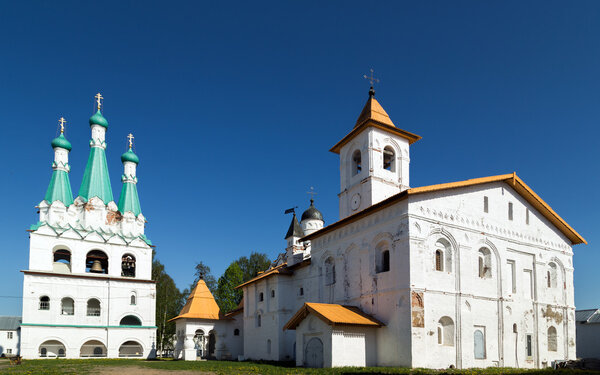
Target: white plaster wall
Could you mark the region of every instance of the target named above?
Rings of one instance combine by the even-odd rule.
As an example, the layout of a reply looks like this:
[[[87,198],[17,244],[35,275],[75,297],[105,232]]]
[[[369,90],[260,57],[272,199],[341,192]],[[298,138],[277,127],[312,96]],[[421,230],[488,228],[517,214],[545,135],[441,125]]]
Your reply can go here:
[[[296,341],[296,366],[305,366],[305,352],[307,344],[311,338],[319,338],[323,344],[323,363],[324,367],[332,367],[333,362],[332,351],[332,328],[320,319],[310,315],[297,326],[295,331]]]
[[[577,337],[577,358],[595,358],[600,359],[600,324],[592,323],[594,324],[584,324],[576,323]]]
[[[13,355],[19,355],[20,351],[20,329],[16,330],[0,330],[0,355],[4,354],[8,356]],[[12,331],[12,338],[8,339],[8,333]],[[8,354],[7,351],[9,349],[11,350],[11,354]]]
[[[79,358],[82,345],[90,340],[96,340],[101,342],[107,349],[107,358],[118,358],[120,345],[128,341],[134,341],[140,344],[143,349],[143,354],[140,358],[150,358],[155,356],[155,328],[82,328],[54,327],[22,326],[22,339],[21,354],[23,358],[30,359],[40,358],[39,351],[41,344],[49,340],[56,340],[62,343],[66,349],[66,358]]]

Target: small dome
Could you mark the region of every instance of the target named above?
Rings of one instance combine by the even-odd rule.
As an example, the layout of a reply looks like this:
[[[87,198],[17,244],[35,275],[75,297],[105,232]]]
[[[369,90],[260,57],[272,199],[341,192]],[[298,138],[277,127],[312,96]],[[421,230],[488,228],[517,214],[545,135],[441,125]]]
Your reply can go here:
[[[128,161],[137,164],[139,164],[139,159],[137,155],[133,152],[131,148],[128,151],[121,155],[121,160],[123,163]]]
[[[94,115],[90,117],[89,122],[90,126],[95,124],[98,125],[102,126],[106,128],[108,127],[108,122],[102,115],[100,110],[98,110]]]
[[[66,139],[62,133],[58,136],[58,137],[52,140],[51,145],[53,149],[56,148],[62,148],[68,150],[66,151],[71,151],[72,147],[70,142]]]
[[[314,205],[314,201],[315,200],[311,199],[311,203],[308,209],[303,213],[301,217],[301,221],[308,220],[319,220],[324,221],[322,214]]]

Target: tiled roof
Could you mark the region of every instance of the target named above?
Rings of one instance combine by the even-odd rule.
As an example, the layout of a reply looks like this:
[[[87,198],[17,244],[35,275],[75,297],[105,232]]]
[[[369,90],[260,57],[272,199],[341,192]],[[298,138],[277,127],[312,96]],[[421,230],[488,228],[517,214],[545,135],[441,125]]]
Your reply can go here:
[[[190,294],[185,305],[182,309],[178,316],[169,320],[170,321],[182,318],[199,319],[205,319],[218,320],[219,318],[220,310],[212,294],[208,288],[204,280],[200,279]]]
[[[288,322],[284,327],[284,330],[294,330],[306,316],[310,313],[314,314],[329,325],[344,325],[363,326],[380,327],[384,325],[373,317],[363,312],[358,307],[335,304],[313,303],[305,303]]]
[[[471,179],[463,181],[426,186],[408,189],[352,215],[345,218],[309,235],[302,238],[301,241],[311,240],[330,232],[346,224],[353,222],[405,199],[409,196],[437,191],[453,189],[495,182],[505,182],[510,186],[558,229],[574,244],[587,244],[587,241],[565,221],[545,202],[528,186],[515,173]]]
[[[22,320],[20,316],[0,316],[0,330],[16,330],[20,327]]]

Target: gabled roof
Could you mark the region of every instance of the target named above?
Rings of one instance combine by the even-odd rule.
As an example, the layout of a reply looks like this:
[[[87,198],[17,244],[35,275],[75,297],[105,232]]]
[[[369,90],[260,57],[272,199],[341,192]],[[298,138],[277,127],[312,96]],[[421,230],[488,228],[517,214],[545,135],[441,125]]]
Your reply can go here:
[[[583,243],[587,245],[587,241],[565,221],[545,202],[513,172],[512,174],[508,174],[486,177],[471,179],[463,181],[433,185],[426,186],[408,189],[352,215],[345,218],[309,235],[302,238],[301,241],[305,241],[314,239],[350,223],[360,219],[394,204],[410,196],[437,191],[447,190],[496,182],[504,182],[511,186],[516,192],[535,208],[575,245]]]
[[[237,286],[236,289],[238,289],[258,281],[269,276],[278,274],[279,275],[284,275],[288,276],[293,274],[293,271],[289,270],[287,266],[287,262],[280,265],[269,269],[250,280]]]
[[[589,309],[585,310],[579,310],[575,312],[575,321],[578,323],[588,324],[591,323],[600,323],[600,313],[598,309]]]
[[[22,320],[20,316],[0,316],[0,330],[12,330],[10,331],[16,330],[20,327]]]
[[[204,280],[200,279],[190,294],[185,305],[184,306],[178,316],[169,320],[170,321],[183,318],[194,319],[204,319],[219,320],[220,310],[212,294],[208,288]]]
[[[377,327],[385,325],[373,317],[365,313],[357,307],[353,306],[348,306],[336,304],[314,303],[305,303],[284,326],[282,330],[294,330],[309,313],[311,313],[318,317],[326,323],[333,326],[338,325],[366,326]]]
[[[342,147],[363,130],[369,127],[374,127],[407,139],[410,145],[411,144],[421,139],[421,137],[417,135],[396,127],[387,113],[374,97],[374,93],[370,93],[369,98],[360,114],[352,131],[330,149],[330,151],[339,154]]]

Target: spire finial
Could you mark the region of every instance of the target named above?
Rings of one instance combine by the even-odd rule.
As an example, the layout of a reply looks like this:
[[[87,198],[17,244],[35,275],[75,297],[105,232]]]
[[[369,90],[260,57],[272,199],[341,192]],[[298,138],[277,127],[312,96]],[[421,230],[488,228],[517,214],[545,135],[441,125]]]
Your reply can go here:
[[[101,108],[101,101],[103,98],[103,96],[98,92],[95,96],[97,104],[97,110],[100,110]]]
[[[312,197],[310,199],[311,205],[314,203],[314,196],[318,194],[314,191],[314,187],[311,186],[310,189],[311,190],[306,193]]]
[[[366,74],[362,76],[366,79],[369,80],[370,84],[369,96],[372,97],[375,95],[374,84],[380,82],[380,80],[374,77],[374,70],[372,69],[370,69],[370,74],[368,77]]]
[[[67,121],[63,118],[65,117],[61,117],[59,120],[60,129],[62,135],[64,132],[64,125]]]
[[[133,136],[131,132],[127,137],[128,138],[129,146],[130,151],[132,148],[134,136]]]

